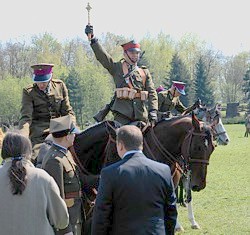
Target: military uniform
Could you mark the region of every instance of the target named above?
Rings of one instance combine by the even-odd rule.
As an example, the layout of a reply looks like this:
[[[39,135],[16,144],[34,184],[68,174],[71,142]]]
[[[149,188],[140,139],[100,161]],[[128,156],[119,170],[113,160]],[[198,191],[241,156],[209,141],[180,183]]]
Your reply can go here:
[[[128,99],[119,98],[116,96],[113,104],[111,108],[114,115],[114,119],[122,124],[127,124],[134,121],[141,121],[148,122],[148,111],[154,110],[158,110],[158,102],[157,94],[155,90],[153,82],[149,70],[145,67],[141,67],[141,69],[135,69],[132,76],[129,76],[134,90],[136,90],[136,96],[132,99]],[[126,81],[123,76],[125,75],[124,70],[124,65],[125,61],[121,60],[117,62],[114,62],[110,55],[104,50],[97,40],[93,43],[90,44],[92,48],[98,61],[106,68],[113,77],[115,83],[115,87],[119,89],[119,88],[130,87]],[[140,94],[143,90],[148,92],[148,100],[142,100]],[[144,81],[143,76],[145,76],[145,80]],[[145,75],[143,75],[142,70]]]
[[[54,118],[70,114],[74,122],[76,122],[75,118],[74,113],[70,104],[68,95],[68,91],[64,83],[60,80],[56,80],[52,79],[49,84],[49,90],[48,94],[40,90],[39,89],[36,83],[30,85],[23,89],[22,100],[21,117],[19,121],[19,128],[23,134],[30,137],[32,143],[33,149],[35,152],[33,158],[36,158],[38,150],[40,145],[44,140],[48,134],[49,123],[51,118]]]
[[[55,232],[58,235],[64,234],[73,231],[73,233],[78,235],[81,234],[82,213],[81,192],[81,183],[77,166],[72,157],[70,153],[64,148],[54,143],[45,156],[42,163],[42,168],[50,174],[55,180],[59,187],[61,196],[65,201],[68,209],[69,215],[69,224],[67,228],[62,230],[59,230]]]

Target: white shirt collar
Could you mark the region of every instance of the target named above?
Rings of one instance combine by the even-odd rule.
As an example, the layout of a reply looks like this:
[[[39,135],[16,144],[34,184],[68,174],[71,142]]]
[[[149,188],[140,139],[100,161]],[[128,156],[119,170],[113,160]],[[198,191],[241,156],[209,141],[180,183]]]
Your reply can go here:
[[[127,151],[122,157],[122,159],[126,156],[133,153],[142,153],[142,151],[140,150],[129,150],[131,151]]]

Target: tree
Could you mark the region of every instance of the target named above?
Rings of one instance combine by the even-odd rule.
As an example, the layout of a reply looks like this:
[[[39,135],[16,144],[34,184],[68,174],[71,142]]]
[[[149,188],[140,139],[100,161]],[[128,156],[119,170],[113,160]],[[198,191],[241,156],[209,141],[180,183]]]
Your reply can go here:
[[[248,69],[245,74],[243,78],[244,82],[243,85],[243,91],[245,94],[245,99],[247,103],[247,113],[250,114],[250,69]]]
[[[76,116],[76,120],[78,121],[78,125],[82,127],[80,128],[83,128],[82,109],[84,100],[83,97],[82,90],[80,86],[80,79],[79,75],[75,69],[76,68],[72,68],[70,71],[68,76],[66,80],[66,85],[68,89],[69,93],[69,97],[71,105],[74,111]]]
[[[168,86],[172,84],[172,81],[180,81],[186,83],[186,85],[185,90],[187,95],[185,96],[181,96],[180,98],[183,103],[185,106],[189,106],[190,101],[189,98],[189,94],[191,82],[190,79],[190,75],[185,65],[179,57],[177,53],[173,56],[173,58],[171,64],[171,68],[169,76],[170,84],[164,83]]]
[[[201,56],[196,64],[195,78],[194,82],[195,98],[197,99],[201,99],[202,103],[203,103],[209,106],[213,105],[214,101],[213,94],[211,87],[210,81],[208,78],[207,72],[205,67],[205,63],[202,57]]]
[[[238,102],[243,100],[244,98],[244,93],[242,89],[243,84],[244,82],[243,78],[246,71],[248,67],[247,61],[249,57],[249,54],[245,53],[241,53],[233,57],[227,58],[225,60],[224,64],[222,65],[222,69],[221,74],[219,78],[219,84],[221,96],[223,101],[227,103]]]

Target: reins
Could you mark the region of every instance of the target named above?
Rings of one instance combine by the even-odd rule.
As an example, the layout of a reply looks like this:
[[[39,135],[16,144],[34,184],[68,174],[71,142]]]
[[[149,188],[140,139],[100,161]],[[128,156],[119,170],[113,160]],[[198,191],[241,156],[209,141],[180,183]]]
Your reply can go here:
[[[179,170],[183,175],[184,171],[180,166],[182,164],[177,162],[177,157],[176,157],[167,150],[161,143],[158,139],[154,132],[153,128],[150,128],[150,133],[153,140],[157,148],[165,159],[171,163],[173,166],[176,162],[179,164],[177,164],[175,169]],[[145,138],[144,139],[144,143],[147,148],[148,151],[154,159],[155,161],[156,159],[153,154]]]

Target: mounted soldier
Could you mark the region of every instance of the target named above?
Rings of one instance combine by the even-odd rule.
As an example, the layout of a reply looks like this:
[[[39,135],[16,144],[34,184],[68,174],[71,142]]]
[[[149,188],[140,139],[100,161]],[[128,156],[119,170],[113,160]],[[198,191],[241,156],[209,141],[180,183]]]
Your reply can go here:
[[[144,66],[139,67],[137,65],[141,52],[140,45],[134,41],[131,41],[122,45],[124,58],[117,62],[114,62],[111,56],[102,47],[93,33],[93,26],[87,25],[84,32],[91,38],[91,47],[93,50],[98,61],[101,63],[103,67],[107,69],[114,79],[116,89],[115,90],[115,95],[110,103],[107,107],[108,109],[105,115],[99,116],[98,118],[94,117],[98,122],[103,120],[110,108],[114,116],[114,120],[118,121],[123,125],[138,121],[142,121],[146,123],[150,120],[151,124],[157,121],[157,115],[158,103],[157,94],[149,70]]]
[[[53,64],[40,63],[30,66],[33,70],[33,84],[29,85],[23,89],[22,99],[21,116],[19,122],[19,128],[24,135],[28,136],[31,140],[33,149],[33,153],[32,160],[35,164],[38,152],[41,144],[42,144],[49,133],[49,124],[51,119],[70,114],[74,123],[76,122],[75,116],[69,101],[68,92],[67,88],[63,81],[59,80],[53,79]]]
[[[158,119],[167,118],[171,116],[171,112],[174,108],[175,109],[180,113],[184,115],[190,112],[200,105],[200,100],[196,101],[195,104],[187,108],[181,102],[179,97],[186,94],[185,91],[185,83],[183,82],[177,81],[173,81],[172,84],[171,88],[166,90],[161,86],[157,88],[158,98]]]

